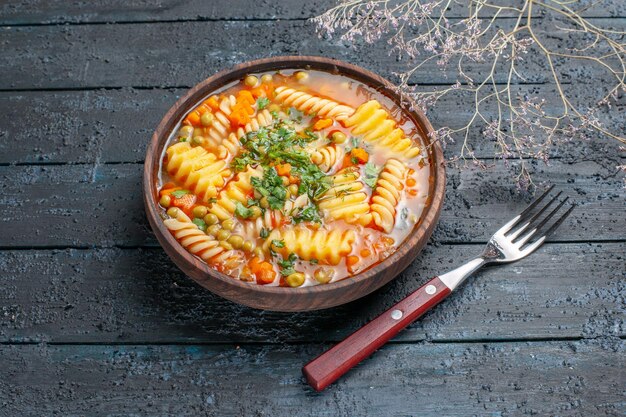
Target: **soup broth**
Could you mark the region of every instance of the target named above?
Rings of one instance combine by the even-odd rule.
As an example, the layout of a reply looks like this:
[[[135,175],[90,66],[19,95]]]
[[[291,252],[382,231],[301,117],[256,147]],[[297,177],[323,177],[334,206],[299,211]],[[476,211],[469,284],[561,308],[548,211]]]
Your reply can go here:
[[[428,199],[430,170],[421,135],[409,117],[388,98],[361,83],[344,76],[317,71],[294,70],[250,75],[211,94],[184,116],[172,133],[162,155],[159,177],[159,201],[165,225],[184,248],[215,269],[240,280],[258,284],[297,287],[330,283],[353,276],[384,260],[399,247],[419,221]]]

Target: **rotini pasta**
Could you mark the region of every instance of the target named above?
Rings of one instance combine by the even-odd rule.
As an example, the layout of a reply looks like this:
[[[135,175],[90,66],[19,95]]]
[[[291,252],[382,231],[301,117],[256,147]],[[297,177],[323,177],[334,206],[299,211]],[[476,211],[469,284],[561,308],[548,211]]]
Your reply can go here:
[[[329,231],[321,229],[315,231],[305,227],[287,227],[280,229],[276,229],[271,232],[264,246],[265,250],[269,250],[270,245],[274,251],[279,253],[286,259],[291,253],[295,253],[300,259],[308,261],[315,260],[322,263],[333,265],[337,265],[341,259],[351,252],[352,248],[352,244],[356,239],[354,230],[344,230],[346,231],[335,230]],[[273,243],[277,241],[284,242],[284,245],[278,247]]]
[[[365,185],[360,180],[360,174],[358,170],[350,168],[341,171],[332,177],[331,182],[332,186],[318,199],[318,204],[319,208],[327,212],[328,216],[335,220],[343,220],[349,223],[354,223],[364,225],[371,223],[372,217],[370,213],[369,198],[368,194],[364,191]]]
[[[333,145],[329,145],[323,147],[319,149],[315,149],[311,154],[311,158],[312,162],[319,166],[322,171],[327,172],[331,171],[335,166],[343,160],[344,156],[344,152],[343,148]]]
[[[428,164],[419,164],[419,140],[404,132],[415,132],[404,118],[400,125],[377,99],[377,94],[358,82],[337,83],[334,75],[299,71],[289,75],[277,74],[249,75],[239,83],[205,99],[187,114],[166,150],[159,194],[165,225],[184,248],[213,267],[238,279],[263,285],[298,286],[324,284],[346,278],[374,265],[395,251],[418,221],[428,193],[419,191],[428,187]],[[331,100],[339,92],[346,96]]]
[[[211,198],[215,197],[224,184],[226,178],[230,176],[231,172],[226,166],[225,162],[217,159],[215,155],[208,152],[200,147],[191,147],[189,143],[185,142],[180,142],[168,148],[167,152],[168,160],[166,167],[167,172],[175,179],[194,192],[202,201],[207,202]]]
[[[238,256],[235,252],[227,250],[222,246],[220,246],[220,242],[205,233],[184,214],[180,213],[177,217],[165,220],[164,224],[185,249],[207,262],[216,263],[224,261],[230,256]]]
[[[276,94],[275,99],[279,102],[288,106],[292,106],[298,110],[308,114],[314,114],[318,117],[324,117],[333,118],[338,121],[346,120],[349,116],[353,114],[355,110],[351,107],[346,105],[342,105],[334,101],[328,99],[317,97],[313,95],[287,87],[282,86],[275,89]]]
[[[396,207],[401,197],[401,193],[404,187],[403,185],[407,170],[407,168],[403,162],[395,159],[389,159],[385,164],[376,183],[376,187],[372,197],[371,211],[374,223],[380,227],[387,233],[391,232],[394,225],[396,213]]]
[[[237,175],[237,177],[229,182],[220,193],[216,201],[209,206],[208,211],[216,215],[219,220],[225,220],[232,217],[236,208],[236,203],[247,204],[247,199],[252,190],[251,177],[255,175],[261,175],[261,172],[252,168],[248,168],[248,170]]]
[[[403,130],[397,127],[397,123],[392,119],[387,111],[383,109],[380,103],[376,100],[370,100],[357,108],[356,112],[345,121],[346,126],[351,128],[354,135],[362,135],[364,141],[371,142],[404,156],[409,159],[415,157],[421,153],[419,147],[413,145],[413,141],[406,136]]]

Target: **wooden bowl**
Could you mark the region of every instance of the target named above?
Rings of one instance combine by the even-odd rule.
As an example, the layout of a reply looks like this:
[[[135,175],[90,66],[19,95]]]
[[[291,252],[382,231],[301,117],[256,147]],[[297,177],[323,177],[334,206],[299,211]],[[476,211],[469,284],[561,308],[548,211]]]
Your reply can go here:
[[[404,106],[390,82],[367,70],[344,62],[320,57],[304,56],[283,56],[251,61],[218,73],[198,84],[174,104],[164,117],[153,135],[147,151],[143,180],[145,208],[151,226],[158,240],[166,252],[179,268],[202,286],[227,299],[255,308],[277,311],[304,311],[328,308],[349,302],[369,294],[394,278],[413,261],[429,239],[438,219],[443,201],[445,185],[445,171],[441,147],[437,142],[428,147],[431,175],[429,195],[429,205],[425,208],[420,221],[394,254],[382,262],[352,277],[334,283],[300,288],[289,288],[259,285],[236,280],[211,268],[201,260],[188,252],[177,242],[165,226],[159,215],[157,191],[157,176],[161,155],[171,132],[184,115],[205,96],[228,83],[239,80],[247,74],[286,69],[310,69],[342,74],[364,83],[387,96],[399,106],[404,108],[422,134],[422,140],[427,143],[433,128],[424,114],[416,110],[409,111],[406,106],[407,99],[403,98]]]

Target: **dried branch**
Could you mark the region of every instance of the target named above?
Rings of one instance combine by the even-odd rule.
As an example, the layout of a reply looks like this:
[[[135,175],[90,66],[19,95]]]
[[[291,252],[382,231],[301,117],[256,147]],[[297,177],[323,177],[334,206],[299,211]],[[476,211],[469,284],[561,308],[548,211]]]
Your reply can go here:
[[[452,128],[444,127],[436,131],[436,139],[445,144],[461,138],[461,152],[450,159],[470,161],[483,166],[483,162],[476,157],[471,138],[472,129],[480,126],[485,137],[495,143],[496,157],[508,160],[514,158],[518,160],[517,183],[523,189],[533,185],[526,163],[529,158],[547,161],[551,151],[562,143],[588,138],[590,131],[595,131],[626,144],[623,133],[612,132],[601,123],[598,115],[599,109],[610,109],[619,94],[626,92],[626,32],[602,28],[582,16],[583,8],[575,10],[572,0],[523,0],[520,7],[497,5],[485,0],[468,0],[467,18],[453,19],[448,17],[453,0],[373,0],[344,0],[315,19],[320,36],[338,36],[345,41],[373,43],[385,38],[394,53],[409,59],[407,69],[399,74],[398,91],[409,96],[424,111],[433,107],[441,98],[455,94],[470,99],[473,104],[473,112],[464,126]],[[574,102],[571,83],[566,82],[557,69],[565,62],[596,66],[610,77],[606,93],[594,103],[581,105]],[[545,98],[522,96],[520,86],[526,81],[521,73],[529,74],[528,68],[522,71],[519,67],[530,51],[534,54],[533,61],[539,60],[546,66],[540,67],[557,91],[558,112],[548,111]],[[443,71],[455,68],[457,78],[449,85],[437,87],[420,86],[413,81],[416,75],[434,62]],[[556,30],[575,38],[577,47],[554,46],[548,36]],[[474,75],[468,67],[477,63],[488,64],[489,71]],[[498,19],[505,13],[509,18],[505,28],[500,27]],[[538,28],[538,20],[552,26],[551,32]]]

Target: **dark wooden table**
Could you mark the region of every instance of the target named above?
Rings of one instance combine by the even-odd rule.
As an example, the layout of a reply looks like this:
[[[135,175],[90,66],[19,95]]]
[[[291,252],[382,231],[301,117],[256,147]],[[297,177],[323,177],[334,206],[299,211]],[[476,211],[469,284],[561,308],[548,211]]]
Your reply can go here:
[[[406,272],[381,290],[357,302],[330,310],[303,314],[272,313],[249,309],[213,296],[180,273],[156,243],[144,215],[140,186],[145,146],[162,115],[186,89],[217,71],[248,59],[281,54],[314,54],[347,60],[389,77],[402,66],[379,45],[357,51],[337,40],[319,41],[308,18],[331,6],[331,0],[250,3],[242,0],[174,1],[51,2],[34,0],[0,6],[0,187],[0,416],[88,415],[333,416],[510,415],[622,415],[626,412],[624,354],[626,194],[616,166],[625,163],[615,144],[599,136],[556,152],[549,166],[531,161],[536,181],[555,184],[581,205],[550,243],[529,258],[511,266],[487,270],[324,393],[315,393],[304,383],[299,370],[304,363],[369,320],[436,273],[446,271],[480,249],[489,234],[530,199],[516,191],[507,168],[500,161],[490,170],[450,168],[444,212],[430,244]],[[435,126],[454,125],[465,110],[458,102],[443,102],[431,116]],[[616,0],[613,6],[594,11],[593,18],[625,30],[625,5]],[[535,72],[521,89],[542,90],[551,101],[554,87],[544,75]],[[577,86],[577,100],[597,99],[593,74]],[[626,101],[622,96],[611,127],[624,133]],[[416,82],[445,83],[438,71],[419,73]],[[492,145],[479,144],[477,154],[487,161],[493,154]],[[562,68],[567,77],[581,68]],[[569,42],[567,33],[559,33],[562,42]],[[453,144],[446,152],[451,155],[458,151]]]

